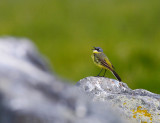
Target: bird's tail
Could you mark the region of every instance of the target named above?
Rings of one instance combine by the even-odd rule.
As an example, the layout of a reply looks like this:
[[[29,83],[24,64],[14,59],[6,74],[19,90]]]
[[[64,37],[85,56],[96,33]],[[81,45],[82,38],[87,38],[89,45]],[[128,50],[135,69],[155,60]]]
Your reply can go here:
[[[121,79],[117,73],[113,70],[112,71],[113,75],[120,81],[121,81]]]

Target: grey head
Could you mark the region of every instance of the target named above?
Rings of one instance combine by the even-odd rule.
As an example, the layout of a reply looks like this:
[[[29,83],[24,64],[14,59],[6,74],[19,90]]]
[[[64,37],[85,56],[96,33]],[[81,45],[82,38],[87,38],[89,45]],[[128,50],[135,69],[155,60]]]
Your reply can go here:
[[[94,49],[92,50],[97,50],[99,52],[103,52],[103,49],[99,47],[93,47]]]

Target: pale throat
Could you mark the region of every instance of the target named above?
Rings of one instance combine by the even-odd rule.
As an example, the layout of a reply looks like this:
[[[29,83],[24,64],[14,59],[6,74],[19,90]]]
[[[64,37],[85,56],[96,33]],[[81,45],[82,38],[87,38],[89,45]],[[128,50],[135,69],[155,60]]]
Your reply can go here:
[[[93,53],[102,53],[97,51],[98,50],[93,50]]]

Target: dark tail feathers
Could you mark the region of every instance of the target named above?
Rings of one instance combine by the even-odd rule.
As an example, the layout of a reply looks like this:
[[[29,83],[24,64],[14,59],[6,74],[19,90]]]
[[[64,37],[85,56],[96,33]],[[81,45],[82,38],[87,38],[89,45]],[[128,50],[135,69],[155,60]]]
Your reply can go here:
[[[117,73],[113,70],[112,71],[112,72],[116,78],[120,81],[121,81],[121,79]]]

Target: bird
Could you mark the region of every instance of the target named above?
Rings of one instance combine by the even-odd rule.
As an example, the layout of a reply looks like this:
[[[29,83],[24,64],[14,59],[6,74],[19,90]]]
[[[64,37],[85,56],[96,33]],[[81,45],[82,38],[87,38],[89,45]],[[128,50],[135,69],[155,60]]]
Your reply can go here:
[[[97,66],[101,68],[101,70],[99,74],[97,75],[98,77],[104,68],[105,71],[103,75],[104,78],[106,71],[107,70],[111,71],[114,76],[119,80],[117,81],[121,81],[121,79],[119,75],[115,72],[115,68],[114,67],[108,58],[103,52],[103,49],[99,47],[93,47],[92,51],[93,49],[93,54],[91,56],[93,60],[93,61]]]

